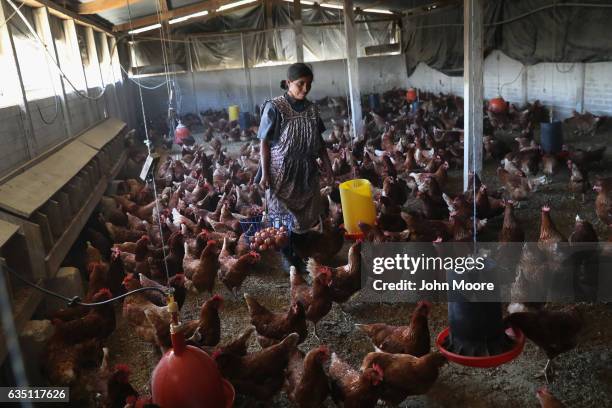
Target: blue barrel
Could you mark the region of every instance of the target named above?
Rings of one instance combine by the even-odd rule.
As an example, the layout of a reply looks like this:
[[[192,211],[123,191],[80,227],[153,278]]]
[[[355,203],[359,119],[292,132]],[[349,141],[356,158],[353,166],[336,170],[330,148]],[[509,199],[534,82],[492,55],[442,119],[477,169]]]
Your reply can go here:
[[[379,94],[370,94],[368,97],[369,104],[370,110],[375,111],[379,111],[380,109],[380,99]]]
[[[421,102],[419,101],[413,101],[411,105],[411,110],[414,114],[415,113],[421,108]]]
[[[248,129],[251,125],[251,117],[250,112],[240,112],[239,115],[239,124],[241,129]]]
[[[559,121],[555,121],[551,123],[541,123],[541,130],[540,143],[545,153],[557,153],[562,150],[563,140],[562,123]]]

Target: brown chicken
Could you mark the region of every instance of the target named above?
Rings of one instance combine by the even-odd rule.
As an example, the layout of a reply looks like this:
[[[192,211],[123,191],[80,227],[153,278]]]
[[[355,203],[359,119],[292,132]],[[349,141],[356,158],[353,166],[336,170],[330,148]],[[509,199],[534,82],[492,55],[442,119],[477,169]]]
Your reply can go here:
[[[282,339],[289,334],[294,332],[299,334],[299,342],[302,343],[308,334],[304,305],[300,302],[292,303],[287,312],[275,313],[271,312],[263,306],[254,298],[245,293],[244,295],[251,318],[251,322],[255,327],[259,336],[263,337],[260,342],[271,339],[277,341]]]
[[[585,201],[585,195],[588,189],[589,182],[588,181],[587,173],[580,169],[578,165],[570,160],[568,160],[567,163],[570,173],[570,178],[568,186],[569,190],[576,195],[580,194],[583,204]]]
[[[285,388],[288,398],[300,408],[317,408],[321,407],[329,394],[329,380],[324,369],[324,364],[330,357],[329,349],[325,346],[320,346],[309,351],[306,355],[297,348],[290,356],[287,369]]]
[[[530,193],[535,190],[535,188],[538,184],[542,184],[546,179],[543,177],[530,181],[527,177],[511,174],[502,168],[498,168],[497,173],[499,180],[512,200],[519,201],[527,200]]]
[[[139,394],[137,390],[130,384],[129,377],[131,372],[128,366],[124,364],[117,364],[114,368],[113,372],[110,376],[107,383],[107,394],[105,403],[105,407],[110,408],[122,408],[126,405],[126,400],[131,396],[138,398]]]
[[[254,271],[254,265],[260,261],[261,257],[257,252],[251,251],[239,257],[235,257],[230,254],[228,247],[228,239],[224,238],[223,246],[219,255],[219,264],[220,266],[218,274],[220,280],[233,295],[237,299],[237,292],[240,287],[249,274]]]
[[[164,291],[164,294],[157,291],[147,291],[143,292],[148,299],[157,306],[167,306],[167,297],[166,293],[170,292],[170,288],[174,289],[173,296],[179,307],[179,311],[181,309],[186,297],[186,290],[185,285],[186,279],[184,274],[178,274],[170,277],[169,282],[170,287],[161,284],[141,274],[139,276],[139,280],[142,287],[155,287]]]
[[[542,310],[531,312],[523,312],[513,313],[505,317],[505,320],[515,327],[521,330],[527,338],[534,342],[538,347],[544,351],[548,359],[544,371],[544,375],[548,383],[549,370],[549,366],[552,370],[552,360],[559,355],[575,348],[578,342],[578,335],[582,329],[584,324],[582,315],[576,306],[570,306],[563,310],[556,311]]]
[[[258,400],[265,401],[273,397],[283,386],[285,379],[285,373],[289,360],[290,355],[295,351],[300,337],[297,333],[291,333],[279,343],[263,349],[260,351],[243,356],[239,356],[223,350],[219,350],[212,355],[222,375],[230,381],[238,393],[250,396]]]
[[[541,210],[541,216],[540,233],[538,243],[538,247],[542,250],[552,254],[550,255],[557,253],[558,249],[558,244],[567,241],[563,235],[558,231],[554,224],[550,215],[550,206],[543,206]]]
[[[146,296],[141,291],[128,296],[124,299],[122,313],[124,318],[135,328],[135,332],[143,339],[152,343],[156,343],[156,332],[145,312],[146,310],[150,314],[154,314],[158,316],[160,320],[166,322],[166,326],[170,326],[171,316],[166,307],[161,307],[157,306],[148,300]],[[124,280],[124,285],[126,290],[130,291],[141,288],[140,282],[132,274],[128,274]]]
[[[108,287],[107,273],[103,264],[97,263],[93,263],[88,266],[89,278],[88,289],[83,301],[84,303],[88,303],[92,302],[94,295],[103,289]],[[56,319],[64,321],[69,321],[83,317],[92,310],[86,306],[76,305],[70,307],[58,310],[52,313],[51,319]]]
[[[597,180],[594,185],[593,190],[597,192],[595,203],[595,210],[596,214],[601,221],[607,225],[612,224],[612,178],[606,178]]]
[[[217,246],[216,241],[209,240],[206,246],[197,260],[187,255],[187,248],[185,248],[185,255],[183,261],[183,268],[186,278],[190,279],[185,285],[187,289],[198,293],[205,292],[212,294],[214,287],[218,269],[219,269],[219,261],[217,253]]]
[[[344,236],[345,230],[342,226],[334,227],[328,220],[324,220],[319,231],[309,231],[303,234],[294,234],[292,237],[292,243],[295,252],[300,259],[305,259],[311,257],[322,263],[329,262],[340,250],[344,242]]]
[[[514,215],[514,202],[510,200],[506,202],[504,212],[504,218],[501,230],[499,234],[499,242],[505,243],[510,242],[523,242],[525,238],[524,232]]]
[[[565,405],[553,395],[550,392],[546,387],[544,387],[537,390],[536,396],[540,403],[541,408],[565,408]]]
[[[307,268],[312,279],[317,275],[319,268],[328,268],[331,273],[331,282],[329,286],[330,290],[331,300],[337,303],[343,303],[347,301],[357,292],[361,289],[361,251],[362,241],[358,240],[349,248],[348,257],[348,264],[334,268],[326,267],[319,264],[311,257],[308,262]]]
[[[74,384],[81,374],[83,369],[92,366],[98,366],[102,360],[103,354],[101,340],[97,339],[91,339],[84,342],[71,345],[67,344],[58,336],[55,335],[46,343],[42,358],[42,365],[46,376],[52,386],[69,386]]]
[[[336,353],[332,353],[329,371],[329,375],[331,382],[331,395],[335,403],[339,405],[341,401],[344,408],[372,408],[376,406],[381,393],[381,385],[384,379],[383,370],[377,365],[368,368],[360,372],[351,367],[349,364],[339,359]]]
[[[438,378],[440,368],[447,363],[446,359],[440,352],[433,352],[420,357],[416,357],[408,354],[395,354],[380,352],[372,352],[366,355],[362,363],[361,370],[378,366],[384,372],[384,378],[381,391],[381,398],[387,402],[393,404],[400,404],[407,396],[414,395],[426,394]]]
[[[331,310],[332,302],[330,285],[332,281],[332,275],[330,270],[326,268],[321,268],[316,272],[310,287],[303,277],[298,273],[296,268],[292,265],[290,269],[291,298],[293,303],[300,303],[304,305],[306,319],[314,323],[314,334],[318,339],[317,328],[317,323]]]
[[[366,324],[356,324],[356,326],[368,336],[377,350],[389,353],[408,354],[418,357],[422,356],[430,352],[430,334],[428,326],[428,315],[432,305],[426,301],[420,301],[413,312],[409,326],[393,326],[382,323]]]
[[[216,294],[202,305],[196,327],[193,331],[193,335],[188,340],[198,346],[215,346],[219,343],[221,335],[221,320],[219,314],[219,312],[223,304],[223,299],[220,295]]]
[[[56,333],[66,344],[73,344],[80,343],[93,338],[102,340],[108,337],[114,331],[116,326],[115,313],[112,302],[102,305],[91,307],[86,315],[80,318],[68,321],[63,321],[59,319],[51,320],[55,327]],[[96,293],[92,299],[92,303],[102,302],[113,298],[111,293],[108,289],[104,288]]]

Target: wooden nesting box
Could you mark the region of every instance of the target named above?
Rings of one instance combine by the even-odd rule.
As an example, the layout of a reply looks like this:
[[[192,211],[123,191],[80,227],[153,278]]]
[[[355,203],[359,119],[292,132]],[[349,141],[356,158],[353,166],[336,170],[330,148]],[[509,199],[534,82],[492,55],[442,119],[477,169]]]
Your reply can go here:
[[[47,157],[0,185],[0,218],[21,227],[27,240],[26,246],[29,254],[33,279],[43,279],[53,277],[93,211],[99,202],[108,184],[116,175],[125,162],[124,142],[127,124],[115,118],[109,118],[80,135]]]
[[[8,273],[8,268],[18,273],[25,278],[38,284],[42,283],[42,279],[36,280],[33,277],[29,262],[26,262],[29,258],[25,241],[26,239],[19,225],[0,220],[0,268],[4,273],[0,275],[0,279],[5,279],[6,284],[13,309],[13,315],[17,332],[20,332],[31,317],[42,298],[42,293],[26,285],[12,275]],[[0,332],[0,363],[3,361],[7,353],[6,345],[3,333]]]

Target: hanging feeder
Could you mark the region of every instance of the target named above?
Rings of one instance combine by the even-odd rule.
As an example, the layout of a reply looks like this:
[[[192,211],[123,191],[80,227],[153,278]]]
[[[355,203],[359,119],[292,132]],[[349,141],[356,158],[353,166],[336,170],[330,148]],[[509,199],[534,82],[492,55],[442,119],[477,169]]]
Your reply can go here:
[[[507,111],[508,105],[506,101],[501,96],[497,96],[499,97],[494,98],[489,101],[488,109],[492,112],[498,114],[504,113]]]
[[[507,328],[502,317],[502,307],[500,302],[469,301],[460,293],[450,293],[448,305],[448,314],[449,326],[437,336],[436,344],[441,353],[451,361],[467,366],[485,368],[498,366],[515,358],[522,352],[526,338],[520,331]],[[452,287],[455,281],[469,279],[468,276],[456,274],[453,270],[447,270],[447,281]],[[495,267],[493,263],[489,263],[491,268]]]
[[[201,349],[185,344],[184,335],[177,320],[173,318],[174,322],[170,325],[171,331],[172,349],[168,350],[160,360],[152,373],[151,386],[153,402],[162,407],[200,408],[204,407],[211,408],[229,408],[233,406],[235,395],[234,388],[226,379],[222,378],[217,366],[213,359]]]
[[[179,121],[177,126],[174,132],[175,138],[174,140],[176,144],[181,145],[185,144],[187,145],[191,145],[195,142],[191,136],[191,132],[187,126],[183,125],[181,121]]]
[[[406,93],[406,99],[408,103],[413,103],[411,102],[417,101],[418,97],[417,90],[414,88],[409,88]]]

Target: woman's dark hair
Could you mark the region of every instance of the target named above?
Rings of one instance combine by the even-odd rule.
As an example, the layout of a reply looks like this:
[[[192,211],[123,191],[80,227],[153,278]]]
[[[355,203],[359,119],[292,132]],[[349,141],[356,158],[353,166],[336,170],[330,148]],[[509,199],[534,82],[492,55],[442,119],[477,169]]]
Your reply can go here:
[[[290,65],[287,71],[287,78],[291,81],[297,80],[302,77],[313,77],[313,73],[311,68],[307,64],[301,63],[295,63]],[[280,85],[282,89],[287,90],[288,86],[286,80],[282,80]]]

